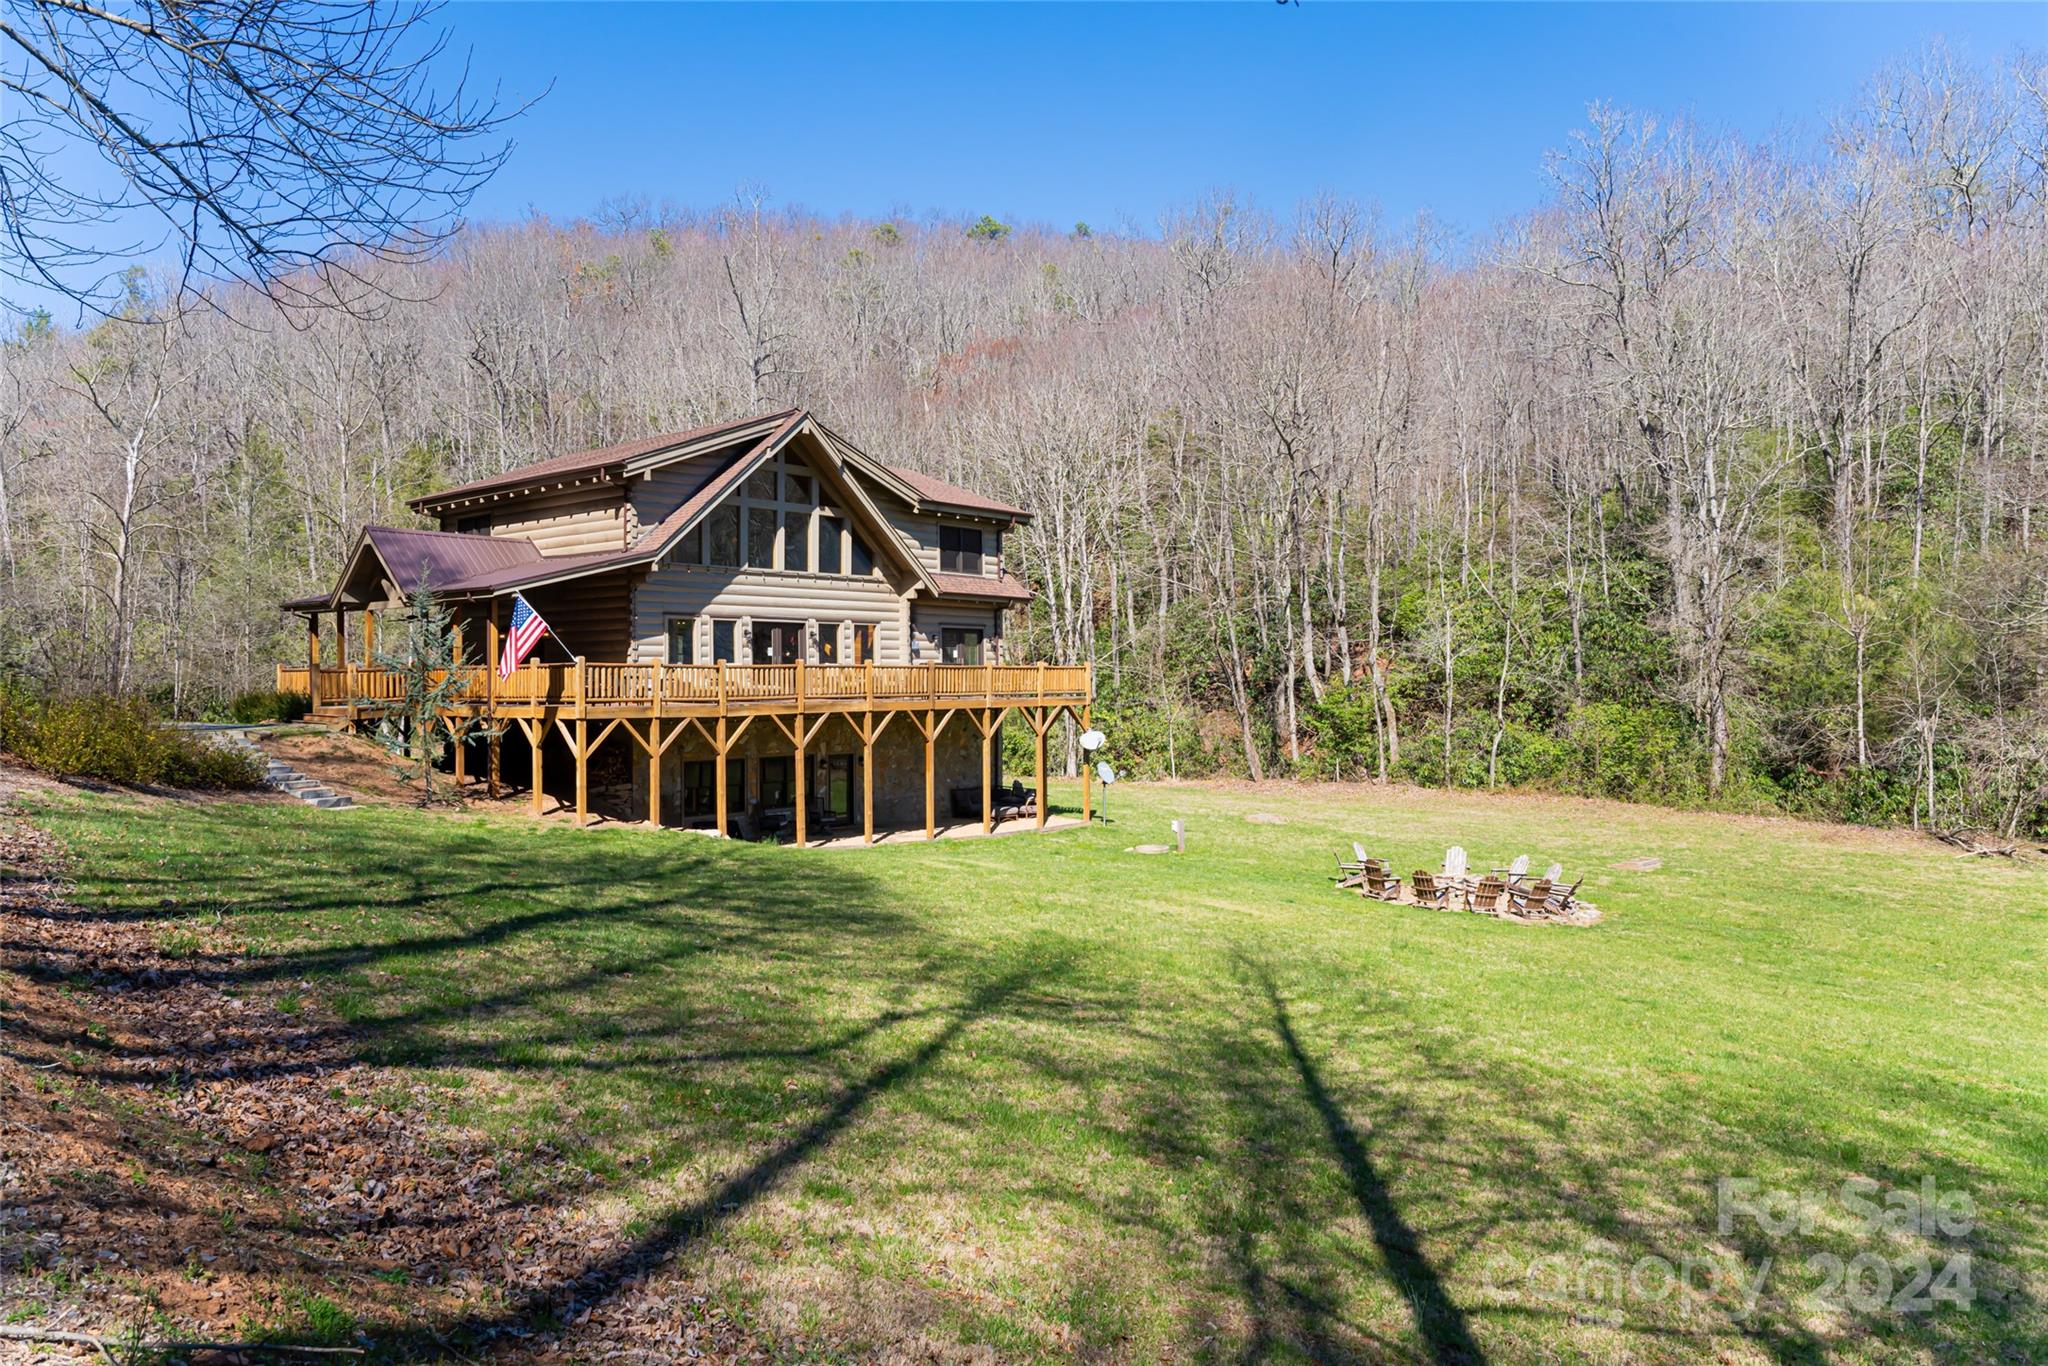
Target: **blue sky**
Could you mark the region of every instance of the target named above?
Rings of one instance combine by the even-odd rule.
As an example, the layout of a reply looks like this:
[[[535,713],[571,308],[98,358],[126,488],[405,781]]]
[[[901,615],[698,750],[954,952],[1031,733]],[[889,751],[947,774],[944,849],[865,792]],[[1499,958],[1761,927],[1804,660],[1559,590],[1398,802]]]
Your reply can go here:
[[[694,206],[722,202],[742,181],[762,182],[780,202],[831,214],[992,214],[1020,221],[1154,229],[1161,210],[1215,186],[1233,186],[1279,212],[1322,187],[1377,203],[1395,220],[1426,207],[1466,231],[1529,207],[1541,196],[1540,164],[1597,99],[1684,112],[1759,137],[1781,121],[1808,122],[1849,100],[1876,69],[1938,34],[1963,53],[1994,61],[2022,42],[2048,49],[2048,6],[2028,5],[1346,5],[1315,1],[1294,5],[897,5],[463,4],[446,12],[482,71],[500,73],[509,94],[556,86],[519,129],[516,157],[474,208],[483,216],[585,213],[608,195],[635,194]]]
[[[699,208],[724,203],[743,182],[764,185],[778,202],[832,215],[996,215],[1012,222],[1154,231],[1163,210],[1225,185],[1280,214],[1321,188],[1378,204],[1391,222],[1428,208],[1455,232],[1473,233],[1540,200],[1542,153],[1561,142],[1595,98],[1692,116],[1758,138],[1782,122],[1808,126],[1851,99],[1875,70],[1938,35],[1966,56],[1997,61],[2022,43],[2048,49],[2048,5],[1517,4],[1513,5],[1221,4],[869,4],[469,3],[444,9],[456,52],[471,50],[474,74],[520,99],[553,87],[515,127],[515,155],[471,207],[475,219],[585,215],[609,198],[634,196]]]

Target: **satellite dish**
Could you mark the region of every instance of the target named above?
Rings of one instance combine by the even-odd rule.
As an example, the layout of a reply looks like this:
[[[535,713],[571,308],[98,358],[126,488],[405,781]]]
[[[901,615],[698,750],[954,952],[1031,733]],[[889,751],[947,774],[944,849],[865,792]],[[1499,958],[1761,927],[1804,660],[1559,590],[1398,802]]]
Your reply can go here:
[[[1096,766],[1096,771],[1101,781],[1106,785],[1113,784],[1117,778],[1115,771],[1107,761],[1099,761]]]
[[[1106,738],[1102,731],[1091,729],[1084,732],[1078,739],[1078,743],[1084,751],[1093,752],[1102,746]]]

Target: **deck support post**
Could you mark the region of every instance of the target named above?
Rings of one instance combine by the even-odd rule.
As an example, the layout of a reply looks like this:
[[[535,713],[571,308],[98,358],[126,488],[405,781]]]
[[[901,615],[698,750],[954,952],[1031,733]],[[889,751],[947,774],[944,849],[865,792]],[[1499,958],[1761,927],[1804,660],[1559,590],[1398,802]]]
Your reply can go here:
[[[318,611],[307,614],[308,643],[309,706],[316,711],[320,705],[320,640]]]
[[[466,781],[466,771],[465,752],[467,748],[467,734],[459,734],[454,737],[452,744],[453,781],[458,793]],[[451,730],[457,729],[451,725]]]
[[[873,775],[873,747],[874,743],[873,714],[871,709],[862,713],[860,731],[863,749],[862,761],[863,783],[863,845],[872,845],[874,836],[873,797],[874,790]],[[868,686],[871,706],[872,670],[870,665],[868,672]]]
[[[1042,830],[1045,824],[1049,802],[1047,788],[1047,732],[1050,727],[1052,716],[1046,708],[1040,707],[1031,719],[1035,732],[1035,749],[1037,794],[1035,804],[1035,828]]]
[[[933,724],[934,716],[928,709],[921,722],[924,738],[925,836],[928,841],[936,838],[935,821],[935,749],[936,731]]]
[[[721,714],[716,721],[715,762],[715,785],[716,825],[720,837],[729,838],[728,795],[728,752],[730,745],[727,733],[727,718]],[[721,669],[720,677],[722,686],[723,673]]]
[[[543,753],[547,732],[547,720],[544,710],[539,719],[528,726],[527,731],[530,748],[531,809],[534,816],[538,817],[543,814],[544,798],[544,785]]]
[[[486,654],[483,662],[485,689],[484,715],[488,728],[487,793],[494,801],[501,796],[500,778],[502,728],[496,712],[495,698],[499,645],[496,600],[487,602],[488,618],[486,636]]]
[[[1092,771],[1088,759],[1088,755],[1084,753],[1082,757],[1081,768],[1084,825],[1092,823],[1091,797],[1092,793]],[[1090,704],[1084,703],[1081,715],[1082,728],[1084,732],[1092,730],[1091,711]]]
[[[804,708],[806,681],[806,662],[800,657],[795,664],[796,692],[795,702],[796,708],[795,723],[792,735],[794,754],[795,844],[797,848],[805,848],[807,841],[807,735]]]
[[[660,784],[661,752],[660,740],[662,723],[658,715],[649,722],[649,742],[646,746],[649,772],[649,794],[648,817],[649,824],[658,829],[661,825],[661,801]]]
[[[487,742],[487,795],[493,800],[499,799],[501,792],[501,748],[502,734],[493,717],[492,728],[488,733]]]
[[[992,798],[993,775],[992,768],[992,747],[993,735],[997,724],[993,710],[985,707],[979,723],[982,738],[981,753],[981,793],[982,827],[985,834],[992,832],[994,824]]]
[[[587,825],[587,769],[588,747],[587,722],[579,715],[575,725],[576,791],[576,806],[575,823],[579,829]]]

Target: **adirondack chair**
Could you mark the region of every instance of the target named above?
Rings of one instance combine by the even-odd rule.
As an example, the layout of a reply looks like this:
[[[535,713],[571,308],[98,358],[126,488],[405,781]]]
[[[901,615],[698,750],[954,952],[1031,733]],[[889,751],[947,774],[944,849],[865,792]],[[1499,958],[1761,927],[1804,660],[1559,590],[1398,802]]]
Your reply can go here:
[[[1417,904],[1447,909],[1452,888],[1447,884],[1438,883],[1435,875],[1425,870],[1417,869],[1412,873],[1412,888]]]
[[[1460,846],[1451,846],[1446,853],[1443,872],[1449,877],[1458,878],[1465,876],[1467,869],[1467,852]]]
[[[1529,855],[1519,855],[1507,868],[1493,868],[1493,873],[1498,876],[1504,876],[1509,883],[1513,884],[1527,875],[1531,861]]]
[[[1548,899],[1553,885],[1548,878],[1540,878],[1526,884],[1512,884],[1506,889],[1510,908],[1517,914],[1524,915],[1543,915],[1548,913]]]
[[[1394,901],[1399,899],[1401,880],[1388,874],[1384,862],[1372,861],[1365,870],[1366,883],[1365,894],[1376,899]]]
[[[1369,857],[1360,843],[1354,841],[1351,846],[1355,857],[1353,861],[1346,861],[1337,855],[1338,887],[1354,887],[1363,882],[1366,869],[1373,864],[1385,865],[1385,861]]]
[[[1563,872],[1562,865],[1558,863],[1552,863],[1544,875],[1546,879],[1555,884],[1561,881]]]
[[[1488,914],[1498,914],[1505,887],[1503,879],[1493,876],[1488,876],[1481,879],[1470,895],[1469,906],[1472,911]]]
[[[1583,876],[1568,887],[1553,887],[1547,899],[1549,912],[1553,914],[1561,914],[1569,910],[1575,901],[1575,894],[1584,881]]]

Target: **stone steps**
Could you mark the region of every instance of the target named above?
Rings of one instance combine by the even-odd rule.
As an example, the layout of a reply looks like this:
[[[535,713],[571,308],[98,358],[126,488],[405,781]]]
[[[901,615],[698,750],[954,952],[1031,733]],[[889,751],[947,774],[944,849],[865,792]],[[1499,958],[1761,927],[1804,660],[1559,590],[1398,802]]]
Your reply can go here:
[[[246,731],[224,730],[210,733],[215,743],[252,755],[265,763],[264,780],[268,785],[317,809],[326,810],[351,809],[354,805],[351,798],[303,774],[284,761],[268,756],[248,738]]]

